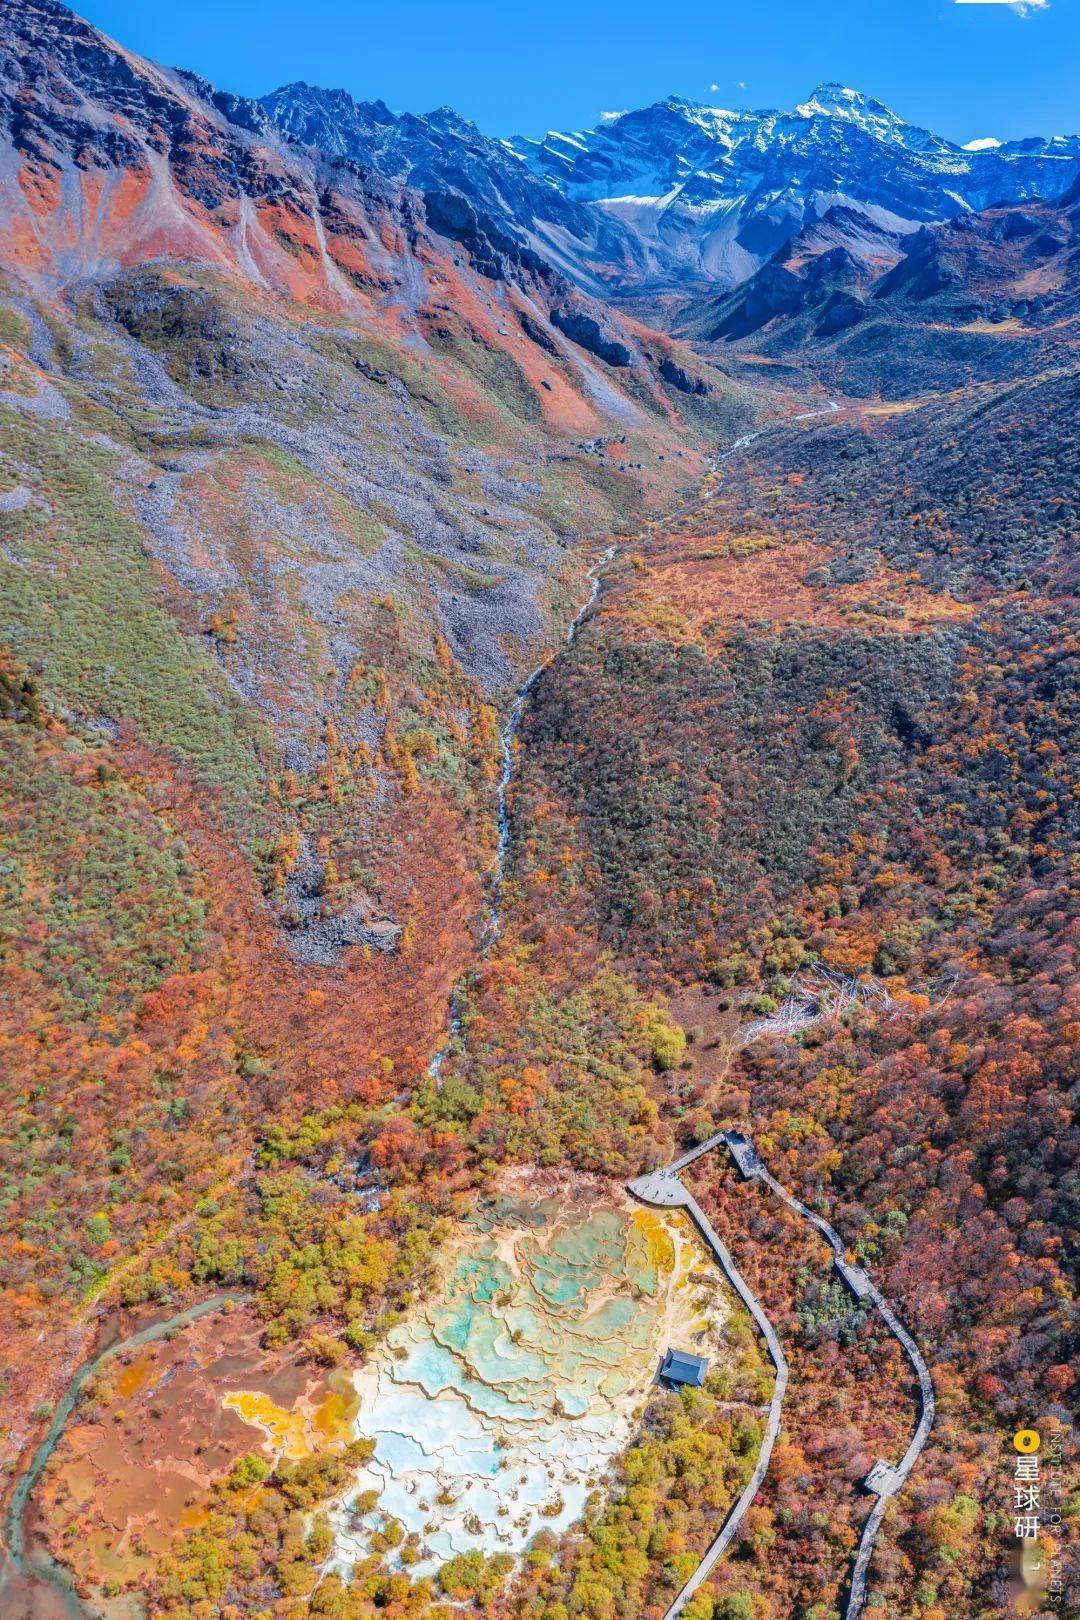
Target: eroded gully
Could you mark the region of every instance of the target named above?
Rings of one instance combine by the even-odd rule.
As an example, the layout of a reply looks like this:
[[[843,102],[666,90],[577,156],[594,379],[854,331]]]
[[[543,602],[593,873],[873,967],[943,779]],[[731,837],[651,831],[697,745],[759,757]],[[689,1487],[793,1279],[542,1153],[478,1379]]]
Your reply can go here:
[[[586,598],[570,623],[562,643],[534,668],[519,688],[500,734],[501,761],[497,789],[497,844],[495,857],[485,877],[485,915],[480,938],[479,960],[483,960],[497,941],[501,928],[502,888],[512,835],[508,798],[514,767],[514,746],[528,699],[541,676],[563,649],[572,645],[585,618],[595,603],[600,589],[601,571],[614,556],[618,548],[610,544],[586,571],[590,587]],[[462,1025],[462,991],[456,984],[450,996],[447,1038],[431,1059],[428,1068],[429,1075],[438,1085],[446,1058],[456,1046]]]

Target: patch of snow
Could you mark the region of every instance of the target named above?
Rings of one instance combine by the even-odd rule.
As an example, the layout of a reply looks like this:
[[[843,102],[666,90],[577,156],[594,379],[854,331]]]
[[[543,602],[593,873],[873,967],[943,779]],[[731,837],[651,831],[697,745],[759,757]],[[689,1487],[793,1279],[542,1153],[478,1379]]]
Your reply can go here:
[[[866,127],[876,127],[899,124],[901,120],[882,104],[865,98],[858,92],[848,87],[835,84],[826,84],[818,87],[807,102],[797,105],[795,109],[796,116],[804,118],[823,116],[846,119]]]
[[[577,135],[572,135],[557,131],[547,131],[547,140],[572,146],[583,152],[588,152],[588,145]]]
[[[592,200],[603,207],[630,206],[658,207],[670,202],[678,195],[679,187],[663,194],[634,194],[630,193],[607,197],[598,197]]]
[[[732,145],[728,127],[738,120],[739,115],[727,109],[710,107],[698,107],[688,114],[688,121],[698,126],[712,137]]]
[[[885,231],[896,234],[910,234],[919,228],[918,222],[899,215],[881,205],[868,203],[841,191],[819,191],[812,192],[811,200],[819,215],[824,215],[830,207],[836,206],[846,208],[864,216],[874,225]]]
[[[999,148],[1002,144],[1000,140],[992,137],[986,137],[973,140],[964,144],[962,150],[970,152],[976,152]]]

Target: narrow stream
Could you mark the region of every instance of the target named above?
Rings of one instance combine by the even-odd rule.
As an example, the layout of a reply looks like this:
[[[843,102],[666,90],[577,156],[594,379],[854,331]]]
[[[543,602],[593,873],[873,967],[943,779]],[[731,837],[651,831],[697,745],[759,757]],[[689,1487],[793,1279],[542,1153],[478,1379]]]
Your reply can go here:
[[[96,1620],[96,1612],[84,1605],[72,1588],[66,1571],[41,1549],[28,1549],[26,1518],[31,1497],[87,1382],[102,1366],[122,1351],[141,1347],[243,1296],[233,1293],[223,1293],[197,1303],[162,1321],[154,1322],[124,1338],[113,1341],[78,1369],[57,1405],[47,1431],[11,1493],[3,1519],[3,1547],[0,1565],[0,1613],[65,1617],[64,1620]]]
[[[529,696],[543,672],[548,668],[560,649],[555,649],[535,668],[519,688],[500,736],[502,763],[497,789],[498,842],[495,858],[486,878],[486,916],[481,935],[480,960],[487,955],[498,938],[501,927],[501,901],[506,862],[512,835],[508,796],[513,774],[515,741]],[[446,1039],[430,1060],[427,1073],[438,1086],[446,1058],[458,1043],[462,1026],[462,991],[456,984],[449,998],[449,1021]],[[601,572],[619,548],[611,544],[590,567],[586,576],[590,583],[589,593],[568,627],[563,646],[571,646],[584,619],[596,601],[601,582]],[[737,438],[713,459],[712,470],[716,470],[733,456],[773,428],[784,426],[784,419],[776,419]],[[824,406],[791,416],[787,421],[803,421],[835,413],[841,408],[837,401],[829,400]]]
[[[486,915],[481,935],[480,960],[487,955],[497,940],[501,929],[501,902],[506,863],[512,836],[508,799],[514,764],[514,745],[528,699],[537,682],[561,649],[555,649],[535,668],[520,687],[500,735],[501,766],[497,789],[497,819],[498,833],[496,855],[486,876]],[[614,556],[618,548],[610,544],[588,569],[586,576],[590,583],[589,593],[569,625],[562,646],[572,646],[583,621],[595,602],[600,589],[601,571]],[[462,1026],[461,990],[455,985],[450,997],[447,1039],[433,1056],[428,1066],[428,1075],[438,1083],[445,1060],[457,1042]]]
[[[774,428],[784,426],[786,422],[806,421],[838,412],[841,407],[837,401],[830,400],[822,407],[796,414],[786,419],[780,418],[771,420],[761,427],[753,430],[735,439],[728,448],[717,456],[713,465],[713,470],[724,464],[740,450],[746,447]]]

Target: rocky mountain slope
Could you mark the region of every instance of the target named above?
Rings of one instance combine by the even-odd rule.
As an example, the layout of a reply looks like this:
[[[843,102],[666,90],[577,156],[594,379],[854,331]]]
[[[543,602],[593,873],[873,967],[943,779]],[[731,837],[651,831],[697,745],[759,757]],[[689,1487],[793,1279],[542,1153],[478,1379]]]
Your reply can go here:
[[[1028,374],[1073,354],[1080,332],[1080,193],[1075,183],[1061,200],[994,207],[922,229],[903,239],[871,234],[847,211],[833,211],[794,237],[755,275],[723,297],[687,307],[681,323],[684,332],[754,360],[795,361],[833,387],[892,398],[979,381]]]
[[[924,221],[946,218],[999,201],[1061,194],[1080,170],[1080,137],[1037,138],[965,149],[905,122],[880,103],[836,84],[823,85],[793,111],[729,112],[672,97],[643,109],[610,115],[594,130],[494,141],[446,107],[424,117],[392,114],[381,102],[357,103],[343,91],[327,91],[301,83],[284,87],[261,99],[266,113],[282,130],[311,145],[348,156],[419,186],[444,185],[470,198],[588,287],[626,295],[719,284],[728,288],[752,274],[794,232],[836,207],[857,211],[871,228],[899,234]]]
[[[490,138],[450,108],[441,108],[425,116],[392,113],[382,101],[358,102],[347,93],[298,83],[284,86],[259,99],[267,121],[301,143],[359,162],[422,191],[452,191],[515,240],[529,244],[587,289],[601,293],[610,281],[613,265],[634,260],[635,238],[617,221],[573,199],[521,161],[502,141]]]
[[[7,265],[34,287],[49,291],[163,258],[205,265],[259,293],[347,316],[400,339],[414,339],[447,303],[457,311],[475,307],[478,338],[547,366],[550,356],[578,371],[571,388],[628,419],[634,415],[579,353],[600,351],[649,387],[638,346],[608,313],[589,306],[559,272],[447,188],[429,187],[423,197],[373,168],[330,153],[302,150],[278,134],[259,105],[221,92],[195,76],[141,61],[53,0],[19,0],[5,10],[0,38],[0,131],[8,151],[0,186],[0,221]],[[551,322],[559,312],[562,332],[595,337],[567,350]],[[562,380],[546,378],[556,405]]]
[[[194,77],[141,61],[52,0],[21,0],[5,9],[0,37],[0,241],[11,294],[29,331],[25,352],[37,366],[68,365],[80,383],[110,402],[143,389],[160,434],[267,437],[364,508],[374,537],[376,501],[408,544],[461,552],[445,566],[479,566],[494,549],[509,560],[520,544],[486,483],[519,455],[523,437],[546,441],[541,462],[631,503],[645,463],[674,458],[683,429],[677,407],[698,412],[732,402],[722,375],[590,300],[545,262],[448,192],[419,193],[347,159],[306,151],[279,136],[256,105],[222,93]],[[505,637],[519,638],[519,657],[541,620],[476,633],[440,621],[452,647],[492,691],[513,672]],[[476,498],[437,522],[431,496],[456,507],[460,494],[445,459],[454,441],[473,466]],[[414,468],[407,496],[393,467],[411,443]],[[305,416],[334,417],[318,439],[304,434]],[[378,417],[381,438],[358,442],[358,425]],[[111,351],[109,361],[91,359],[97,342]],[[505,599],[523,604],[518,579]],[[57,320],[69,327],[58,352]]]

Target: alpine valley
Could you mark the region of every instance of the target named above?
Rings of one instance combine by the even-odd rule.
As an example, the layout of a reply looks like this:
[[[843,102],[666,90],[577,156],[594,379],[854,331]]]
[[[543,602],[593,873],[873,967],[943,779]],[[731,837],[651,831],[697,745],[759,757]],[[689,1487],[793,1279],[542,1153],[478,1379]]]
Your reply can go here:
[[[1036,1429],[1047,1482],[1075,1455],[1078,978],[1077,545],[1080,510],[1080,136],[951,144],[852,89],[825,83],[791,111],[731,112],[672,98],[543,139],[488,136],[446,106],[423,116],[298,82],[251,100],[139,57],[54,0],[3,0],[0,33],[0,1375],[3,1620],[666,1620],[997,1620],[1064,1615],[1077,1503],[1063,1483],[1038,1547],[1012,1534],[1016,1431]]]

